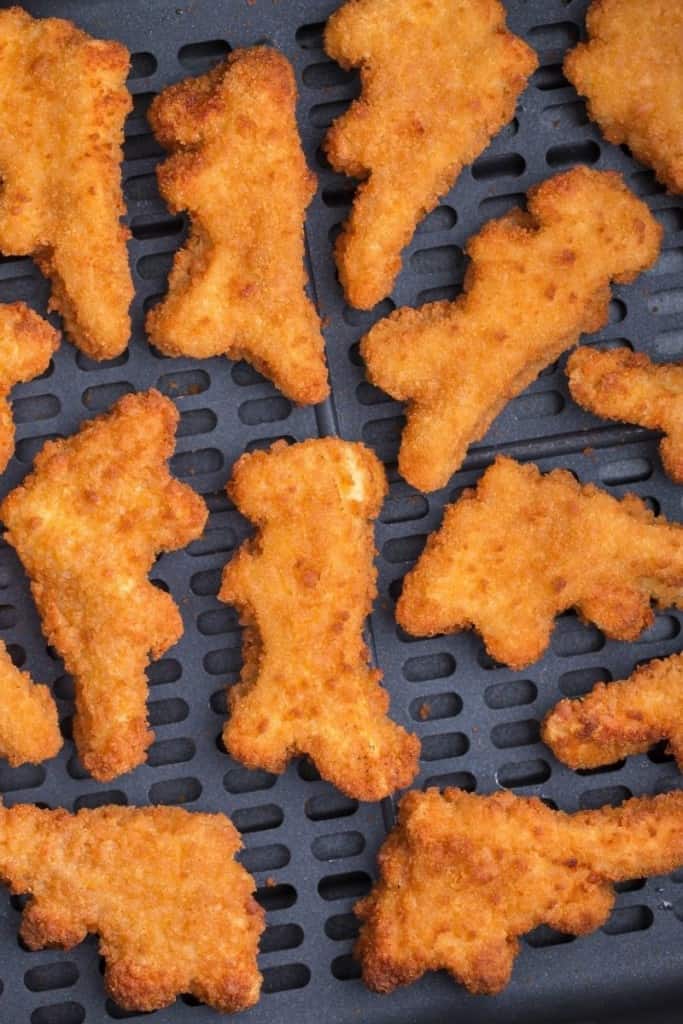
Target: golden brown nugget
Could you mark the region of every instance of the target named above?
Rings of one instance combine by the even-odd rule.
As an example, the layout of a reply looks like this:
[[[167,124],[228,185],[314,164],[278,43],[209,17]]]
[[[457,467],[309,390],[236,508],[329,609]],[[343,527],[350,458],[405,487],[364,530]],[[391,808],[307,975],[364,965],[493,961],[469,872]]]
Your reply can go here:
[[[157,168],[160,192],[173,212],[188,209],[193,222],[189,241],[175,256],[167,297],[148,314],[146,326],[152,343],[166,355],[205,358],[221,354],[250,362],[292,400],[304,404],[321,402],[329,392],[320,319],[305,292],[304,215],[316,188],[316,179],[305,163],[296,122],[296,85],[292,68],[284,56],[271,48],[260,47],[232,52],[228,59],[204,76],[185,80],[164,90],[152,103],[148,117],[158,141],[173,154]]]
[[[632,352],[626,348],[602,351],[579,347],[571,356],[567,365],[571,394],[578,404],[599,416],[631,422],[647,428],[661,430],[666,434],[660,445],[660,452],[666,472],[676,483],[683,483],[683,365],[665,364],[654,365],[645,354]]]
[[[330,128],[324,147],[333,169],[366,180],[359,188],[351,214],[335,246],[340,279],[350,305],[369,310],[389,293],[401,266],[401,253],[413,235],[416,224],[450,190],[462,169],[483,151],[495,134],[513,117],[517,100],[538,62],[533,50],[506,29],[505,10],[500,0],[350,0],[329,19],[325,34],[326,52],[345,68],[361,66],[362,95]]]
[[[627,143],[636,158],[653,167],[658,178],[673,192],[683,192],[683,7],[679,0],[594,0],[586,15],[589,40],[569,52],[564,61],[564,73],[580,93],[587,98],[589,117],[597,122],[608,141],[617,144]]]
[[[636,669],[629,679],[608,684],[598,683],[586,697],[574,700],[562,700],[548,715],[543,724],[543,740],[553,751],[557,758],[576,770],[611,764],[629,755],[645,752],[654,744],[663,739],[669,740],[669,750],[676,758],[679,768],[683,768],[683,654],[677,654],[665,659],[654,660]]]
[[[36,458],[33,473],[0,504],[0,516],[7,528],[5,539],[16,549],[28,574],[47,640],[59,652],[76,684],[75,742],[83,765],[98,781],[110,780],[142,763],[154,735],[147,727],[146,700],[148,688],[145,672],[150,657],[157,659],[182,636],[182,619],[171,596],[149,582],[147,576],[158,553],[183,547],[200,536],[208,513],[204,502],[192,489],[171,478],[166,462],[172,454],[178,414],[172,402],[155,391],[125,396],[107,414],[83,425],[78,433],[67,439],[47,443]]]
[[[22,302],[0,305],[0,474],[4,471],[14,451],[15,428],[8,396],[15,384],[32,380],[46,370],[52,356],[59,344],[59,334],[51,325]]]
[[[502,792],[483,797],[455,789],[424,791],[410,791],[401,802],[397,824],[379,853],[380,880],[369,895],[354,908],[362,923],[355,954],[361,960],[364,981],[372,990],[385,993],[418,980],[426,971],[445,969],[474,994],[497,994],[508,984],[519,947],[518,937],[544,923],[567,934],[585,935],[605,924],[614,904],[614,883],[670,871],[683,863],[683,792],[630,800],[616,808],[609,807],[570,815],[549,809],[541,800]]]
[[[236,464],[227,492],[238,508],[258,528],[256,538],[245,543],[225,569],[219,598],[238,607],[244,631],[244,664],[241,681],[229,690],[230,716],[222,736],[230,754],[249,767],[281,772],[293,756],[309,754],[322,776],[353,798],[375,801],[410,783],[418,769],[419,741],[386,717],[390,697],[380,685],[381,671],[370,667],[362,630],[376,593],[372,520],[377,516],[387,489],[384,471],[376,457],[364,446],[335,439],[316,439],[289,446],[279,441],[269,451],[244,455]]]
[[[442,528],[431,536],[415,568],[406,577],[397,608],[397,622],[413,636],[432,635],[473,628],[480,632],[490,656],[517,670],[537,660],[548,646],[555,616],[572,607],[611,638],[633,641],[653,620],[651,598],[660,606],[683,607],[683,527],[656,516],[633,494],[618,500],[593,485],[581,486],[568,471],[556,470],[544,476],[534,464],[524,465],[499,456],[473,489],[467,489],[456,503],[446,508]]]
[[[565,350],[575,345],[582,333],[596,331],[608,321],[611,281],[628,282],[657,260],[662,230],[645,205],[626,188],[618,174],[579,167],[550,179],[528,193],[528,213],[514,212],[488,224],[467,245],[471,260],[462,295],[455,301],[432,302],[418,309],[402,308],[377,324],[361,342],[370,381],[409,406],[398,459],[400,472],[415,487],[427,492],[443,487],[461,464],[471,443],[482,438],[499,412]]]
[[[20,934],[31,950],[53,947],[70,948],[84,940],[88,932],[100,933],[100,953],[105,959],[105,988],[125,1010],[149,1011],[172,1004],[177,995],[188,992],[224,1013],[245,1009],[258,1001],[261,981],[256,959],[259,938],[264,926],[264,913],[253,898],[254,878],[233,858],[242,845],[237,831],[225,815],[188,812],[179,808],[106,806],[71,814],[63,810],[43,810],[30,805],[0,808],[0,874],[14,893],[31,895],[23,913]]]
[[[119,220],[124,211],[120,173],[124,121],[133,104],[125,85],[130,56],[123,44],[91,38],[68,21],[54,18],[35,19],[17,6],[0,11],[0,250],[7,255],[32,256],[52,284],[51,307],[62,315],[68,335],[92,359],[112,359],[126,348],[130,333],[129,305],[134,294],[126,246],[128,233]]]
[[[14,665],[3,642],[0,640],[0,756],[6,758],[11,766],[15,767],[25,763],[38,763],[55,756],[61,748],[62,742],[55,702],[47,686],[34,683],[28,673],[22,672]]]

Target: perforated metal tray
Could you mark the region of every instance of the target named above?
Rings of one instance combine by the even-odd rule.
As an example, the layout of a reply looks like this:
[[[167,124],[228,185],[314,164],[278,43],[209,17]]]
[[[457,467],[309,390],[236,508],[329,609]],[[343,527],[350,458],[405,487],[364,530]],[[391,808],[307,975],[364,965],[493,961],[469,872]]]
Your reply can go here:
[[[640,1021],[679,1021],[683,984],[683,874],[622,885],[615,912],[603,930],[576,941],[541,928],[525,940],[509,989],[496,999],[471,997],[442,974],[385,998],[365,991],[351,956],[354,900],[369,888],[377,850],[394,815],[391,803],[359,806],[320,780],[305,761],[279,777],[246,770],[229,759],[218,743],[225,710],[224,686],[239,676],[240,637],[234,612],[215,600],[221,567],[249,530],[222,491],[233,462],[242,452],[282,436],[294,439],[334,432],[372,444],[387,463],[393,486],[377,527],[381,589],[371,632],[397,719],[420,735],[424,749],[419,784],[456,784],[486,792],[502,786],[548,798],[567,811],[680,786],[675,764],[660,751],[605,771],[577,774],[558,764],[538,740],[539,720],[560,696],[582,694],[596,680],[627,675],[638,661],[678,651],[681,614],[666,612],[637,644],[615,643],[569,614],[559,618],[548,656],[521,675],[491,663],[475,635],[411,641],[395,627],[392,602],[399,582],[440,520],[443,504],[477,477],[497,451],[573,470],[582,481],[595,481],[618,496],[634,489],[672,519],[681,519],[682,492],[663,477],[653,434],[595,419],[572,405],[561,361],[508,406],[444,492],[425,498],[397,478],[395,462],[402,410],[365,381],[356,343],[369,324],[397,305],[456,295],[463,276],[463,244],[486,220],[519,203],[530,186],[577,161],[621,171],[666,227],[665,249],[656,268],[633,285],[615,290],[610,323],[597,340],[624,340],[660,359],[683,357],[683,201],[666,193],[626,152],[604,142],[561,72],[562,52],[579,38],[588,0],[507,0],[510,26],[538,50],[542,65],[521,100],[516,117],[418,229],[393,295],[370,316],[345,306],[331,260],[331,238],[348,210],[352,185],[329,170],[319,148],[327,126],[357,92],[357,78],[328,61],[321,47],[323,25],[335,0],[27,0],[31,14],[67,16],[95,35],[121,39],[134,54],[130,84],[136,106],[128,122],[124,174],[136,290],[133,339],[128,354],[107,364],[93,364],[65,342],[45,377],[16,389],[17,453],[0,485],[2,495],[19,482],[47,436],[67,435],[126,391],[156,386],[175,400],[182,414],[174,471],[207,497],[212,513],[205,537],[185,551],[162,557],[153,573],[179,600],[185,623],[184,640],[150,670],[150,710],[157,737],[146,766],[108,786],[98,785],[79,768],[70,741],[55,762],[12,770],[0,762],[0,792],[5,800],[78,808],[113,801],[143,804],[153,801],[229,813],[245,838],[244,864],[255,874],[269,919],[260,959],[266,982],[260,1004],[242,1018],[254,1023],[373,1024],[602,1020],[638,1011]],[[166,273],[185,229],[183,219],[169,216],[155,189],[154,167],[160,154],[144,117],[151,97],[170,82],[205,70],[230,49],[264,41],[280,46],[296,67],[300,90],[299,117],[308,159],[321,181],[306,225],[313,290],[323,316],[335,397],[320,409],[296,409],[246,364],[162,359],[148,347],[142,327],[144,310],[163,293]],[[20,901],[0,894],[0,1021],[15,1024],[72,1024],[127,1018],[104,995],[94,936],[73,951],[26,952],[17,941]],[[45,647],[25,576],[11,549],[0,547],[0,634],[36,678],[53,683],[67,732],[73,689],[58,659]],[[48,288],[29,259],[0,260],[0,301],[24,299],[44,313]],[[217,1020],[213,1010],[182,999],[155,1018],[175,1024]],[[432,715],[423,722],[418,709],[427,702]]]

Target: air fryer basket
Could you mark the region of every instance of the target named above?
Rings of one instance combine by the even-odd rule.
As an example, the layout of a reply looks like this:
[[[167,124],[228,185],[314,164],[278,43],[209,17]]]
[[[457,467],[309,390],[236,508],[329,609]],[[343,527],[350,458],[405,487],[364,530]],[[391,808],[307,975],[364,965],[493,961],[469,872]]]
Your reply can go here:
[[[336,278],[330,243],[348,210],[353,183],[329,170],[320,147],[326,128],[358,92],[358,78],[329,61],[322,48],[322,27],[338,0],[24,0],[31,14],[67,16],[94,35],[121,39],[134,53],[129,83],[136,103],[127,125],[124,176],[136,292],[133,339],[127,355],[96,365],[64,342],[46,376],[16,389],[17,453],[0,484],[2,496],[19,482],[47,437],[71,434],[85,418],[101,413],[124,392],[156,386],[176,401],[182,417],[172,470],[206,496],[212,512],[205,536],[184,551],[162,557],[152,575],[169,587],[182,609],[186,632],[180,644],[150,668],[150,715],[157,734],[146,765],[109,785],[97,784],[80,768],[70,741],[54,762],[12,769],[0,762],[0,793],[7,803],[26,801],[72,809],[110,803],[164,803],[229,814],[245,837],[244,863],[255,875],[268,918],[260,959],[265,981],[262,1001],[242,1018],[256,1024],[394,1024],[468,1022],[596,1021],[637,1011],[641,1021],[679,1021],[683,982],[683,873],[621,885],[615,911],[603,930],[577,941],[542,927],[524,939],[510,988],[497,998],[472,998],[441,973],[384,998],[365,991],[350,952],[355,931],[352,903],[371,886],[377,850],[393,818],[393,803],[359,805],[320,780],[308,762],[294,763],[282,777],[245,769],[227,756],[218,741],[225,714],[225,688],[240,672],[240,635],[234,611],[216,600],[221,568],[250,529],[225,498],[224,486],[234,459],[281,436],[293,440],[334,433],[372,445],[387,465],[392,488],[377,525],[380,596],[370,625],[374,649],[391,695],[393,716],[422,739],[421,773],[415,785],[458,785],[484,793],[502,786],[547,798],[569,812],[680,786],[677,768],[662,749],[601,771],[574,773],[557,763],[539,740],[539,721],[561,696],[581,694],[597,680],[624,677],[640,661],[677,651],[682,615],[666,611],[637,644],[616,643],[568,613],[559,619],[546,657],[521,674],[492,663],[475,634],[414,641],[397,629],[392,613],[397,587],[441,517],[443,505],[476,479],[498,451],[539,463],[544,471],[560,465],[620,496],[634,490],[669,517],[680,520],[683,492],[662,475],[655,434],[595,418],[575,407],[568,394],[563,358],[507,407],[446,489],[428,497],[411,490],[395,472],[402,409],[365,381],[356,343],[370,324],[396,306],[456,295],[462,283],[465,241],[487,220],[522,202],[527,188],[576,163],[619,170],[667,229],[658,266],[632,285],[615,288],[609,325],[587,343],[625,341],[659,359],[683,359],[683,199],[670,195],[626,151],[605,142],[560,70],[564,51],[581,37],[588,0],[506,0],[510,26],[538,51],[541,63],[509,124],[415,233],[393,295],[370,315],[346,307]],[[312,289],[324,319],[334,398],[319,409],[297,409],[245,363],[162,359],[144,340],[143,313],[164,292],[166,275],[187,225],[165,209],[156,189],[154,169],[160,154],[144,116],[152,96],[174,80],[204,71],[232,49],[267,41],[283,49],[295,66],[300,89],[299,118],[308,159],[320,182],[306,225]],[[17,939],[21,900],[0,894],[0,1021],[17,1024],[75,1024],[132,1018],[104,996],[95,936],[73,950],[28,952]],[[57,657],[45,645],[23,571],[11,549],[0,547],[0,634],[37,680],[52,682],[68,729],[73,687]],[[0,302],[24,299],[44,313],[48,288],[30,259],[0,260]],[[155,1019],[175,1024],[218,1020],[214,1011],[181,998]]]

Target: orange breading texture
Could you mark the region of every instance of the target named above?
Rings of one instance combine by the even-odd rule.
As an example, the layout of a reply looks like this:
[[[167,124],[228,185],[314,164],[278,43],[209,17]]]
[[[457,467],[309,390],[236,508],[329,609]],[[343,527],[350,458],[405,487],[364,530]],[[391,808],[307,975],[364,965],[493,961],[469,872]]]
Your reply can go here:
[[[683,769],[683,654],[677,654],[665,659],[652,661],[640,667],[625,681],[597,684],[587,696],[576,700],[562,700],[546,717],[542,730],[544,742],[551,747],[557,758],[576,770],[611,764],[627,756],[647,751],[650,746],[663,739],[669,740],[669,750],[676,757],[679,767]]]
[[[528,192],[528,214],[516,211],[486,225],[467,245],[471,260],[462,294],[455,302],[439,301],[417,309],[402,308],[373,327],[360,344],[370,380],[398,400],[409,402],[399,457],[399,470],[410,483],[425,492],[443,487],[461,464],[471,443],[482,438],[501,409],[586,332],[596,331],[608,321],[611,281],[628,282],[656,262],[663,230],[643,203],[627,189],[619,175],[579,167],[544,182]]]
[[[572,607],[612,638],[633,641],[653,620],[651,598],[661,606],[683,607],[683,527],[655,516],[635,494],[618,500],[593,485],[581,486],[568,471],[556,470],[544,476],[534,464],[524,465],[500,456],[481,478],[476,489],[467,490],[457,502],[446,509],[442,528],[431,536],[415,568],[407,575],[397,609],[397,622],[412,635],[431,635],[473,628],[480,632],[490,656],[517,670],[537,660],[548,646],[555,616]]]
[[[268,451],[244,455],[236,464],[227,492],[242,513],[258,527],[255,539],[246,542],[225,569],[219,599],[237,605],[244,627],[244,665],[240,682],[229,690],[230,716],[222,736],[230,754],[248,766],[281,773],[292,756],[308,753],[323,776],[353,798],[375,801],[410,783],[418,769],[419,741],[386,717],[390,697],[380,685],[381,672],[370,667],[363,637],[364,622],[376,594],[372,521],[377,516],[387,489],[384,471],[376,457],[364,446],[335,439],[317,439],[289,446],[280,441]]]
[[[22,302],[0,305],[0,473],[4,471],[14,451],[15,428],[10,404],[7,397],[15,384],[31,380],[45,371],[49,365],[51,357],[59,345],[59,334],[51,325]]]
[[[428,970],[446,969],[474,994],[496,994],[507,985],[519,947],[518,937],[543,923],[564,932],[583,936],[605,923],[614,903],[613,883],[669,871],[683,864],[683,792],[629,800],[620,807],[586,811],[570,815],[551,810],[537,798],[519,798],[506,791],[483,797],[455,789],[408,792],[401,802],[397,824],[379,853],[380,879],[368,897],[355,906],[362,924],[355,952],[362,964],[363,978],[371,989],[383,993],[416,981]]]
[[[4,644],[0,640],[0,755],[8,760],[9,764],[14,767],[28,762],[37,763],[55,756],[63,745],[59,727],[56,705],[47,686],[34,683],[28,673],[21,672],[13,663]]]
[[[362,96],[332,125],[325,142],[326,156],[337,171],[368,180],[359,187],[351,215],[335,245],[339,276],[350,304],[368,310],[389,293],[401,266],[401,255],[418,222],[452,186],[464,166],[472,162],[513,116],[517,100],[538,63],[534,51],[506,29],[505,10],[500,0],[351,0],[329,18],[325,34],[325,51],[345,68],[361,66]]]
[[[146,326],[153,344],[166,355],[204,358],[221,354],[250,362],[292,400],[304,404],[321,402],[329,392],[320,319],[305,292],[307,279],[304,263],[304,216],[317,184],[302,152],[296,121],[296,84],[291,65],[281,53],[265,47],[236,51],[210,73],[168,87],[153,101],[148,117],[158,141],[173,154],[156,170],[162,195],[173,212],[188,209],[193,222],[189,241],[175,256],[167,297],[148,314]]]
[[[150,655],[157,659],[182,636],[182,620],[172,597],[146,580],[157,554],[179,548],[200,536],[208,513],[204,501],[190,488],[171,478],[166,463],[173,451],[178,412],[172,402],[155,391],[121,398],[108,414],[87,423],[72,438],[47,443],[36,458],[33,472],[0,505],[0,517],[8,528],[5,539],[16,549],[28,574],[46,637],[62,657],[77,686],[74,737],[82,764],[99,780],[109,780],[141,763],[154,734],[147,728],[145,671]]]
[[[0,809],[0,875],[15,893],[30,894],[19,932],[31,950],[53,947],[71,948],[85,939],[88,932],[100,933],[100,951],[105,960],[105,988],[125,1010],[149,1011],[172,1004],[177,995],[187,992],[223,1012],[240,1011],[258,1002],[261,979],[256,960],[259,937],[264,928],[264,913],[253,897],[255,886],[252,876],[233,858],[242,845],[237,831],[225,815],[188,812],[179,808],[106,806],[71,814],[63,810],[43,810],[27,804]]]
[[[126,349],[130,333],[129,306],[134,294],[126,246],[128,232],[119,219],[124,212],[120,174],[124,119],[133,106],[125,84],[129,66],[129,53],[121,43],[92,38],[68,21],[53,18],[35,19],[17,6],[0,12],[0,250],[7,255],[32,255],[52,284],[51,307],[62,315],[67,331],[74,343],[92,359],[110,359]]]
[[[590,118],[597,122],[606,138],[614,144],[626,143],[638,159],[654,168],[658,178],[673,192],[683,192],[683,9],[680,0],[594,0],[586,15],[589,40],[569,52],[564,61],[564,72],[580,94],[587,98]]]
[[[667,473],[676,483],[683,483],[683,365],[665,364],[653,364],[645,354],[632,352],[625,348],[603,351],[580,348],[570,356],[567,366],[571,394],[580,405],[599,416],[628,421],[648,428],[661,430],[667,435],[661,442],[660,449],[662,460]]]

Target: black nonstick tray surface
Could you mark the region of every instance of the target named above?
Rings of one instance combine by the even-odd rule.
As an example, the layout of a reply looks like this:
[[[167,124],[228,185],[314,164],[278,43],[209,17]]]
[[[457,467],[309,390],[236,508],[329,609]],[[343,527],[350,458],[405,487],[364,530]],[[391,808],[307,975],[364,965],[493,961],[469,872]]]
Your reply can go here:
[[[662,749],[598,772],[571,773],[539,741],[539,721],[561,696],[581,694],[597,680],[624,677],[638,662],[679,650],[682,615],[665,611],[638,643],[614,643],[570,613],[559,618],[547,656],[520,675],[491,662],[474,633],[416,641],[398,631],[392,614],[397,587],[441,517],[444,504],[477,479],[498,451],[539,463],[544,471],[560,465],[620,496],[634,490],[675,521],[681,519],[683,492],[663,476],[653,433],[596,419],[571,403],[561,360],[508,406],[445,490],[427,498],[408,487],[395,472],[402,409],[365,381],[356,343],[369,326],[396,306],[457,295],[463,278],[465,241],[487,221],[521,202],[527,188],[576,163],[619,170],[667,229],[659,264],[633,285],[615,288],[609,326],[586,343],[626,342],[660,360],[683,358],[683,199],[670,195],[624,149],[605,143],[560,69],[564,52],[581,37],[588,0],[507,0],[510,27],[538,50],[541,64],[520,101],[516,116],[420,226],[408,249],[395,292],[370,315],[347,307],[336,279],[330,244],[349,207],[353,183],[329,170],[320,148],[327,127],[358,92],[358,78],[325,58],[321,32],[335,0],[25,0],[31,14],[66,16],[94,35],[121,39],[133,53],[130,86],[136,105],[128,121],[123,172],[135,290],[133,338],[127,355],[96,365],[65,341],[46,376],[16,389],[17,454],[0,483],[1,496],[20,482],[46,438],[70,434],[125,392],[156,386],[176,402],[182,418],[172,470],[206,496],[212,514],[204,537],[184,551],[162,557],[152,575],[169,587],[182,609],[186,632],[180,644],[150,668],[150,716],[157,733],[148,764],[109,785],[96,784],[79,766],[70,741],[54,762],[14,769],[0,762],[0,794],[7,803],[25,801],[74,809],[109,803],[164,803],[229,814],[245,838],[244,864],[254,873],[269,920],[259,961],[265,977],[262,1000],[242,1018],[252,1024],[440,1024],[444,1022],[595,1022],[635,1015],[642,1022],[679,1022],[683,992],[683,873],[622,885],[610,921],[594,935],[575,940],[542,927],[524,939],[510,987],[497,998],[470,997],[442,973],[383,998],[365,990],[352,957],[354,900],[370,888],[377,851],[393,818],[393,803],[359,805],[320,780],[308,762],[293,764],[283,777],[247,770],[230,759],[217,742],[225,715],[225,686],[238,679],[241,638],[234,611],[215,599],[222,567],[250,529],[225,498],[224,486],[236,457],[282,436],[291,440],[334,433],[372,445],[387,465],[392,488],[377,525],[380,594],[371,623],[372,640],[397,720],[420,735],[423,754],[417,785],[455,785],[485,793],[500,787],[549,799],[568,812],[681,786],[676,767]],[[263,42],[279,46],[295,65],[300,92],[299,119],[307,156],[320,181],[306,224],[312,290],[324,320],[334,398],[319,408],[297,409],[245,363],[162,359],[144,340],[143,312],[164,293],[167,271],[187,226],[168,213],[157,192],[154,172],[160,153],[144,116],[152,97],[169,83],[206,70],[231,49]],[[21,901],[0,892],[0,1021],[4,1024],[80,1024],[146,1016],[121,1012],[104,994],[95,936],[72,951],[27,952],[17,940]],[[0,635],[37,680],[52,682],[67,736],[72,712],[72,686],[59,660],[44,642],[23,571],[11,549],[0,547]],[[22,299],[44,313],[49,288],[29,259],[1,258],[0,302]],[[175,1024],[218,1020],[217,1013],[187,998],[153,1018]]]

